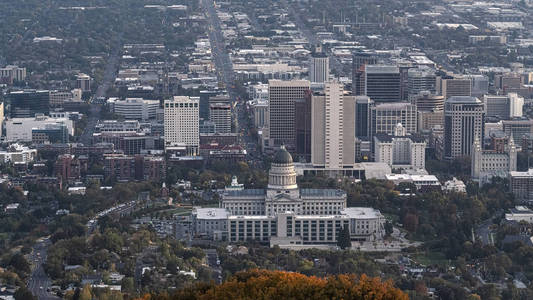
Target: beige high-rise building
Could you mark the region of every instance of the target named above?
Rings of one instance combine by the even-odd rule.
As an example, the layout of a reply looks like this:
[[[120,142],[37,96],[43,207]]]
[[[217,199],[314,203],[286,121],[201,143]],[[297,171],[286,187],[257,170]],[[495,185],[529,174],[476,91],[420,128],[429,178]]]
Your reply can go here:
[[[456,77],[449,79],[440,79],[440,91],[442,96],[446,99],[455,96],[471,96],[471,92],[472,84],[469,78]]]
[[[164,127],[165,149],[176,147],[184,147],[187,154],[190,155],[195,155],[198,153],[199,139],[199,100],[197,97],[175,96],[171,99],[164,101]]]
[[[303,100],[305,97],[305,92],[310,89],[310,82],[306,80],[293,80],[289,81],[273,80],[269,80],[269,105],[268,112],[269,116],[268,121],[269,128],[268,133],[268,141],[265,141],[265,146],[273,149],[284,144],[289,151],[293,151],[296,145],[295,136],[295,104],[296,100]]]
[[[317,93],[312,96],[311,116],[311,160],[314,167],[323,167],[327,169],[337,169],[346,166],[352,166],[355,162],[355,96],[345,94],[342,84],[334,82],[329,82],[325,84],[324,93]]]
[[[311,82],[316,83],[323,83],[329,80],[329,58],[325,54],[321,53],[314,53],[311,57],[310,61],[309,70],[309,77]]]

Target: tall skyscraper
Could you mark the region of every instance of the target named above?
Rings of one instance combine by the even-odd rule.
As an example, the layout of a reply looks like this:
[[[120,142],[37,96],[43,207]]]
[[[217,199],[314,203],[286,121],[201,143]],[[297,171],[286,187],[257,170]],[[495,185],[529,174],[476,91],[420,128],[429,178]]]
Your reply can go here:
[[[355,96],[345,95],[343,85],[335,82],[329,82],[325,84],[323,95],[318,93],[312,96],[312,130],[311,139],[312,147],[311,160],[313,165],[330,169],[341,169],[345,166],[352,166],[355,162]]]
[[[377,58],[374,53],[368,52],[356,51],[358,52],[353,53],[352,60],[352,93],[355,95],[365,95],[365,88],[364,65],[372,65],[377,64]]]
[[[210,106],[209,116],[209,120],[215,124],[215,131],[219,133],[231,133],[231,121],[232,123],[231,104],[217,102],[215,103],[211,103]]]
[[[311,117],[312,95],[312,90],[307,90],[305,96],[305,98],[300,100],[300,99],[295,102],[295,120],[296,140],[295,159],[300,162],[311,162]]]
[[[175,96],[171,99],[164,101],[164,126],[165,150],[174,147],[185,147],[186,153],[189,155],[195,155],[198,153],[199,139],[199,99],[195,97],[191,98],[186,96]]]
[[[17,91],[9,93],[10,105],[10,118],[21,118],[34,117],[36,113],[46,114],[49,113],[50,92],[47,90],[26,90],[22,91]]]
[[[454,159],[463,156],[470,156],[472,151],[472,146],[475,140],[482,141],[484,134],[485,104],[475,97],[463,96],[454,96],[447,99],[445,103],[444,138],[444,157],[447,159]]]
[[[355,123],[356,137],[363,140],[370,140],[371,134],[371,113],[374,102],[367,96],[356,96],[355,103],[356,108],[355,109]]]
[[[401,81],[399,68],[395,66],[383,65],[367,65],[364,67],[365,81],[365,94],[377,103],[390,102],[399,102],[401,99]]]
[[[295,139],[295,101],[304,99],[306,91],[310,89],[310,82],[306,80],[295,80],[289,81],[273,80],[269,80],[269,120],[268,147],[278,147],[284,144],[289,151],[294,151],[296,142]]]
[[[313,53],[310,58],[309,73],[309,78],[312,83],[323,83],[329,80],[329,58],[323,53]]]

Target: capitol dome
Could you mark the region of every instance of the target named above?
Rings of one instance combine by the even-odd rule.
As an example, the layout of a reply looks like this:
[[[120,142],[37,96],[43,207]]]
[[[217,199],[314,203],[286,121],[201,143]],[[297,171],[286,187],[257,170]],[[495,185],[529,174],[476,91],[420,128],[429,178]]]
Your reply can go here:
[[[281,146],[274,156],[269,174],[269,181],[268,188],[274,190],[290,190],[297,189],[296,174],[291,154],[286,150],[284,146]]]
[[[291,155],[282,144],[279,149],[274,156],[273,163],[278,164],[292,164],[293,162],[293,160]]]

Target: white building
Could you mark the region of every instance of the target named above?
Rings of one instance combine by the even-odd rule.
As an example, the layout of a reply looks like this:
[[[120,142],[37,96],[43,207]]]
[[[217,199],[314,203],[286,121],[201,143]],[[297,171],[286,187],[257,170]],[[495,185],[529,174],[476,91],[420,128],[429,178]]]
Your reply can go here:
[[[310,60],[309,71],[309,76],[311,83],[323,83],[329,80],[329,58],[325,54],[321,53],[316,53],[311,56]]]
[[[392,169],[425,169],[425,153],[426,143],[424,138],[413,135],[407,135],[405,129],[401,124],[397,124],[396,126],[394,135],[378,135],[374,136],[374,158],[376,162],[380,162],[387,163]]]
[[[445,182],[443,188],[445,191],[449,192],[466,193],[466,186],[463,181],[453,177],[453,179]]]
[[[27,73],[26,72],[26,68],[21,68],[17,66],[9,65],[3,68],[0,68],[0,79],[3,78],[8,78],[9,81],[24,81],[26,77]]]
[[[46,127],[46,125],[53,124],[64,124],[67,128],[69,135],[74,135],[74,125],[73,121],[66,118],[53,118],[46,116],[37,114],[34,118],[14,118],[6,120],[6,141],[11,142],[15,142],[19,141],[24,142],[32,142],[32,129],[41,129]]]
[[[8,146],[6,150],[0,150],[0,163],[24,163],[29,162],[34,160],[37,155],[37,149],[31,149],[25,146],[18,144],[13,144]]]
[[[164,103],[164,126],[165,150],[174,147],[186,147],[188,155],[195,155],[198,153],[199,139],[199,99],[195,97],[179,96],[174,96],[173,99],[165,100]]]
[[[441,191],[442,187],[437,177],[433,175],[421,175],[399,174],[386,174],[386,180],[392,181],[396,185],[397,185],[403,182],[412,183],[415,185],[418,190],[423,189],[437,189]]]
[[[220,219],[227,214],[227,233],[221,235],[231,243],[249,241],[270,242],[270,245],[277,245],[289,247],[312,247],[318,245],[335,245],[339,231],[346,226],[349,230],[352,241],[371,241],[381,239],[384,234],[384,226],[385,218],[377,209],[357,207],[346,208],[346,194],[343,190],[327,189],[299,189],[296,183],[296,175],[291,155],[282,147],[275,155],[269,175],[268,189],[229,189],[224,192],[220,204],[221,210],[212,210],[211,215],[205,215],[202,219],[197,212],[193,222],[193,227],[204,231],[194,233],[200,236],[224,227]],[[207,221],[216,220],[220,223],[210,223],[208,229],[201,226],[208,226]]]
[[[515,206],[515,208],[514,209],[510,209],[510,212],[505,214],[505,218],[507,221],[524,222],[529,223],[533,223],[533,211],[524,206]]]
[[[114,99],[110,99],[106,102],[110,105],[112,111],[116,114],[122,116],[126,119],[146,120],[151,119],[155,119],[157,110],[159,107],[159,100],[150,100],[139,98],[127,98],[124,100]]]
[[[504,178],[508,176],[509,172],[516,171],[517,169],[517,152],[514,140],[511,135],[505,152],[499,152],[492,150],[483,150],[480,141],[477,139],[474,141],[471,160],[472,167],[471,168],[471,173],[472,179],[480,181],[480,183],[484,183],[489,182],[492,177],[500,177]]]

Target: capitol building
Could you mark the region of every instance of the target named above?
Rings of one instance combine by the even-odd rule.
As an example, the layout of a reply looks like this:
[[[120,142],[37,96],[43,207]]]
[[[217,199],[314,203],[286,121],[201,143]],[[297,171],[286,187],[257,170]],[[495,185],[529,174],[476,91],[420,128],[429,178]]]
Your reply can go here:
[[[298,188],[293,160],[289,152],[282,146],[277,152],[274,157],[269,174],[269,180],[267,189],[245,189],[234,179],[231,186],[227,187],[222,196],[219,208],[194,208],[192,216],[192,231],[195,237],[208,238],[232,242],[257,241],[281,246],[316,245],[336,244],[339,231],[346,226],[349,230],[352,241],[373,241],[383,238],[385,218],[379,211],[372,208],[360,207],[346,207],[346,193],[338,189],[302,189]]]

